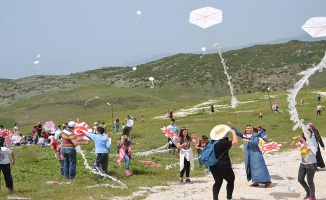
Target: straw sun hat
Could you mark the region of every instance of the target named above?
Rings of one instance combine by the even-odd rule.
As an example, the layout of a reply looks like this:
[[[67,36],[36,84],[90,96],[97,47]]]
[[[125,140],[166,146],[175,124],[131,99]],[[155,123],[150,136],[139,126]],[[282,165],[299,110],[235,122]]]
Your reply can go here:
[[[229,126],[222,124],[216,126],[211,130],[210,134],[210,138],[213,140],[219,140],[225,137],[227,134],[231,129]]]

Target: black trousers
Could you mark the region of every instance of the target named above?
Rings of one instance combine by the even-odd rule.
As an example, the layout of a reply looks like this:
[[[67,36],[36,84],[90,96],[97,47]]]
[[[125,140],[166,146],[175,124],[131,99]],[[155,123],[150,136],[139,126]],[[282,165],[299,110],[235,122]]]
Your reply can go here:
[[[2,170],[2,174],[3,173],[6,185],[7,188],[12,189],[13,189],[13,181],[12,177],[10,164],[0,164],[0,174]]]
[[[227,181],[226,189],[227,191],[227,199],[232,199],[232,196],[234,188],[235,175],[232,168],[222,168],[216,166],[216,165],[210,167],[211,172],[215,181],[215,183],[213,186],[213,198],[214,200],[218,200],[218,198],[219,192],[223,182],[223,179]]]
[[[95,155],[94,164],[94,168],[99,172],[103,174],[108,174],[108,153],[98,153]]]
[[[180,177],[183,178],[184,174],[185,171],[186,173],[186,177],[189,177],[190,173],[190,161],[186,161],[188,160],[185,158],[184,159],[184,166],[182,170],[180,172]]]

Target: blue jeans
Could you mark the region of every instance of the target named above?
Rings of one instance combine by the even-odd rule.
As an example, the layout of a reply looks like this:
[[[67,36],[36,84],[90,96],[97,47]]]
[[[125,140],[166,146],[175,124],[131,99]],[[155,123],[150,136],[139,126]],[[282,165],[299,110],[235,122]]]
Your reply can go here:
[[[72,148],[64,148],[63,146],[62,151],[62,153],[64,158],[63,171],[64,178],[73,179],[75,178],[76,170],[76,150]]]
[[[127,152],[126,152],[124,156],[125,160],[125,168],[126,170],[129,169],[130,159]]]

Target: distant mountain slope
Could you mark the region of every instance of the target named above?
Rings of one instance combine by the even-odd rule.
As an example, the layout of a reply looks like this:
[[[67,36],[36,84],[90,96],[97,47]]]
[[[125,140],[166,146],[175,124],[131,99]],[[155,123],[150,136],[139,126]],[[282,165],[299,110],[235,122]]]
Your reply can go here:
[[[167,57],[161,59],[137,66],[137,70],[133,71],[130,67],[109,67],[77,73],[65,76],[35,76],[14,80],[7,80],[4,82],[0,82],[0,105],[5,105],[16,101],[20,99],[29,97],[54,91],[63,91],[95,84],[106,84],[118,87],[137,88],[149,88],[151,85],[148,77],[154,77],[155,88],[161,91],[172,91],[177,88],[185,93],[180,94],[180,100],[215,96],[229,95],[230,91],[221,61],[217,53],[204,55],[201,59],[199,54],[180,54]],[[326,41],[303,42],[299,41],[291,41],[283,44],[263,45],[257,45],[237,50],[228,51],[223,53],[228,68],[228,72],[232,77],[232,83],[235,89],[236,94],[245,93],[251,93],[263,91],[270,87],[272,91],[286,90],[292,87],[296,80],[298,80],[297,73],[310,67],[314,64],[318,64],[325,53],[326,49]],[[309,87],[326,87],[326,82],[324,80],[325,72],[315,74],[311,79]]]

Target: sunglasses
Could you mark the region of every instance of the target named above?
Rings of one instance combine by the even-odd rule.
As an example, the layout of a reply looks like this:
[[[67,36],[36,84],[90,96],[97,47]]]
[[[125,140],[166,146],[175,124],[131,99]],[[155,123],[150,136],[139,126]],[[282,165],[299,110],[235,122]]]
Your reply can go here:
[[[189,130],[185,127],[184,127],[182,128],[180,129],[182,130]]]

